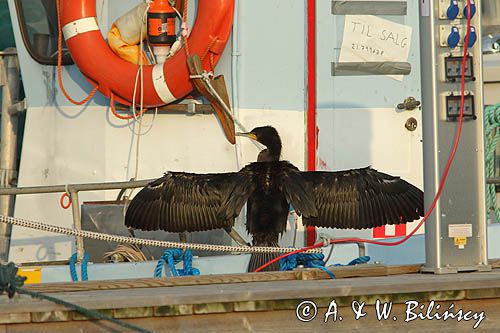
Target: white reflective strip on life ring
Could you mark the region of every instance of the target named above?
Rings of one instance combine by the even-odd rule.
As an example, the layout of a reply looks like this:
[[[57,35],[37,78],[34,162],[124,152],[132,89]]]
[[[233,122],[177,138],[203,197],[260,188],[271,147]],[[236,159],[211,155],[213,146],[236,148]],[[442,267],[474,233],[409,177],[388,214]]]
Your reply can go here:
[[[79,34],[91,31],[99,30],[99,27],[97,23],[96,17],[85,17],[87,18],[82,18],[71,22],[65,25],[62,30],[66,41],[75,36]]]
[[[153,67],[152,74],[152,79],[155,90],[158,95],[162,101],[166,104],[173,102],[177,99],[171,92],[165,80],[164,69],[164,64],[158,64]]]

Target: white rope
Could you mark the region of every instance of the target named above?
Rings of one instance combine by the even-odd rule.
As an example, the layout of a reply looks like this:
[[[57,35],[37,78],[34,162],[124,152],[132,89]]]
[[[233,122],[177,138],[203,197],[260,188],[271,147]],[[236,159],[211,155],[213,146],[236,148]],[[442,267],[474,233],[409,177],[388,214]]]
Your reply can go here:
[[[247,247],[222,245],[183,243],[157,240],[145,239],[94,232],[50,225],[25,219],[5,216],[0,215],[0,221],[8,224],[49,232],[63,234],[71,236],[88,238],[92,239],[118,243],[133,244],[147,246],[152,246],[164,248],[173,248],[188,249],[204,251],[236,252],[241,253],[288,253],[297,250],[296,248],[265,247],[259,246]],[[313,249],[304,252],[307,253],[319,253],[322,249]]]

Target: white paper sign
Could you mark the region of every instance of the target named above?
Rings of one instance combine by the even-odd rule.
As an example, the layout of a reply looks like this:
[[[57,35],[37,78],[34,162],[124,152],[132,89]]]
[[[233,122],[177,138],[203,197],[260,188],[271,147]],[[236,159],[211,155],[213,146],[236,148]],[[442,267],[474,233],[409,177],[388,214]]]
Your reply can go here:
[[[472,224],[449,224],[448,227],[448,233],[450,238],[459,237],[472,237]]]
[[[346,15],[345,20],[344,33],[339,58],[339,62],[383,62],[387,61],[406,62],[408,59],[411,43],[412,27],[403,25],[371,15]],[[391,75],[390,77],[401,81],[404,77],[401,75]]]

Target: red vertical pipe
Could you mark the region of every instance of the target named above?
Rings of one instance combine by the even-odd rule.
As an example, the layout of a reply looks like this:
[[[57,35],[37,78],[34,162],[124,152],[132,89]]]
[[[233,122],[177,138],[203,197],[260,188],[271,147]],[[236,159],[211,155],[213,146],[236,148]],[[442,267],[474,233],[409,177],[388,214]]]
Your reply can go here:
[[[307,0],[307,149],[308,155],[307,168],[310,172],[316,170],[316,150],[317,146],[316,123],[316,25],[316,0]],[[307,227],[307,246],[310,246],[314,244],[316,237],[316,232],[314,227]]]

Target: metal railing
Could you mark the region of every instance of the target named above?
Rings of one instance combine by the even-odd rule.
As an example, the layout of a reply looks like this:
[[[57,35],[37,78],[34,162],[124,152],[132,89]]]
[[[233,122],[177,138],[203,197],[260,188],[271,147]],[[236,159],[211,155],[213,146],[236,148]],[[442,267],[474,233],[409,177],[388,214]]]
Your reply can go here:
[[[74,228],[82,231],[81,218],[81,214],[78,193],[84,191],[116,190],[134,188],[143,187],[156,179],[149,179],[147,180],[127,181],[119,182],[97,183],[68,184],[64,185],[40,186],[5,188],[0,188],[0,195],[17,195],[36,194],[59,193],[67,193],[71,201]],[[79,262],[83,257],[84,250],[83,243],[83,238],[77,236],[75,241],[76,243],[77,255]]]
[[[492,178],[488,178],[486,179],[486,183],[489,184],[500,185],[500,177],[494,177]]]

